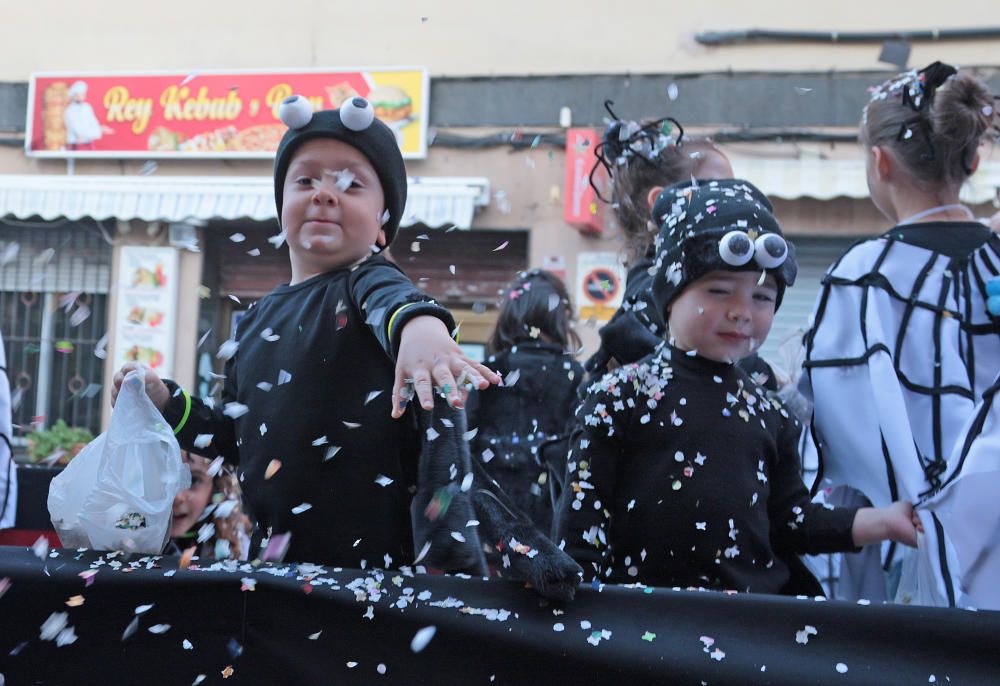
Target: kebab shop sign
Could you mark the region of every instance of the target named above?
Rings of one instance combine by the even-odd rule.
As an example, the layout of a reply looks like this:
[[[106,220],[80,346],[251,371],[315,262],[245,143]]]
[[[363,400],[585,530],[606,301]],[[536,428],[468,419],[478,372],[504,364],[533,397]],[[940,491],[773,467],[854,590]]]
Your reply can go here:
[[[31,75],[25,153],[39,157],[78,157],[143,158],[165,157],[216,158],[222,157],[271,158],[286,128],[277,113],[283,99],[294,94],[304,95],[316,110],[336,108],[350,97],[361,96],[372,102],[376,115],[393,130],[405,158],[426,157],[429,79],[425,68],[396,68],[334,71],[264,72],[202,72],[187,74],[100,74],[48,73]]]

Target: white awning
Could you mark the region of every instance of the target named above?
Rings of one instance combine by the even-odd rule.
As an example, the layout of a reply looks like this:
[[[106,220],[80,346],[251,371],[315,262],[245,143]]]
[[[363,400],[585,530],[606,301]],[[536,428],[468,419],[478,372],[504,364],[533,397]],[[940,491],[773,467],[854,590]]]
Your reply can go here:
[[[64,218],[75,220],[82,218],[180,222],[247,218],[259,221],[276,220],[272,181],[270,177],[114,176],[0,175],[0,216],[11,215],[22,219],[37,216],[45,220]],[[489,205],[490,193],[488,179],[479,177],[410,177],[408,181],[408,199],[401,225],[408,226],[419,223],[434,227],[453,225],[461,229],[470,229],[476,208]]]
[[[749,181],[761,189],[766,195],[784,199],[813,198],[821,200],[828,200],[836,197],[869,198],[864,159],[837,159],[831,160],[814,158],[792,159],[766,159],[733,156],[731,160],[736,176]],[[975,204],[991,202],[997,195],[1000,184],[1000,162],[983,161],[977,171],[963,187],[961,196],[964,202]]]

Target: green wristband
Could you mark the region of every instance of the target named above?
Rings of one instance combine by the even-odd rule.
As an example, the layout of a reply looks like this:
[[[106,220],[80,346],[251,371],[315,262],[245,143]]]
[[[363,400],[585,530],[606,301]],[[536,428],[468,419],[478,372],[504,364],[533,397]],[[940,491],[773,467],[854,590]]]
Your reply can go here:
[[[185,425],[190,415],[191,405],[192,404],[190,395],[182,388],[181,391],[185,400],[185,408],[181,419],[174,431],[175,436],[181,431]]]

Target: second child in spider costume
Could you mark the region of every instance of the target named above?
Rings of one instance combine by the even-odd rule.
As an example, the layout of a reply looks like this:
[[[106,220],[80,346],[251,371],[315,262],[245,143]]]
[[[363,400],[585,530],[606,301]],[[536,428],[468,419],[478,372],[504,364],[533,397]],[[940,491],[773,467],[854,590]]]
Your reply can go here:
[[[857,545],[889,538],[913,544],[916,535],[908,502],[881,508],[829,508],[812,503],[801,479],[797,447],[800,424],[735,364],[763,343],[786,287],[793,283],[796,272],[794,256],[760,191],[745,181],[710,181],[695,188],[665,190],[657,200],[653,216],[666,216],[658,236],[652,298],[668,325],[668,339],[650,356],[612,372],[590,386],[578,412],[564,495],[559,506],[559,532],[568,550],[593,580],[770,593],[800,590],[790,584],[796,554],[853,549]]]

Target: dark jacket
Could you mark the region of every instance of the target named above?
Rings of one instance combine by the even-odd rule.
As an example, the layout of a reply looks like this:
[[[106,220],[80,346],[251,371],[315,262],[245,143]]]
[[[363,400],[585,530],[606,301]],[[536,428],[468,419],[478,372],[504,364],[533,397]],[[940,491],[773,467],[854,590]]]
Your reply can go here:
[[[424,313],[440,317],[451,330],[455,324],[447,311],[431,302],[397,267],[381,257],[372,257],[356,268],[331,271],[294,285],[280,286],[258,302],[242,319],[237,330],[238,351],[226,363],[222,406],[216,407],[192,397],[186,423],[186,397],[176,392],[163,414],[174,428],[183,423],[177,437],[182,447],[190,450],[202,435],[198,452],[236,465],[249,513],[259,526],[250,552],[253,558],[262,534],[292,533],[286,559],[340,566],[389,566],[413,562],[410,504],[421,440],[411,411],[399,421],[389,417],[399,332],[410,318]]]
[[[554,463],[551,468],[560,478],[564,472],[565,444],[577,402],[577,389],[583,377],[583,367],[558,345],[544,342],[527,342],[492,356],[485,363],[504,377],[504,385],[470,393],[467,406],[468,425],[478,430],[471,445],[473,459],[483,463],[488,474],[498,482],[514,503],[530,516],[540,531],[550,531],[552,513],[551,478],[546,460],[551,457]]]

